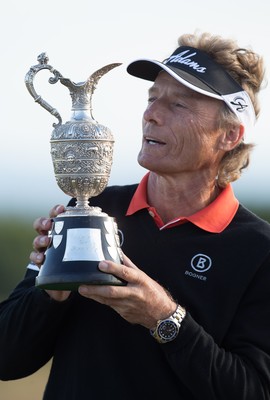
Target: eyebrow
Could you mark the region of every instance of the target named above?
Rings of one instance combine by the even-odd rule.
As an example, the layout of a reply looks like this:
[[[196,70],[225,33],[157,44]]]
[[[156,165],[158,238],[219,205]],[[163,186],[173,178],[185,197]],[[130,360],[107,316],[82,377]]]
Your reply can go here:
[[[172,95],[179,98],[184,98],[188,99],[196,97],[196,92],[195,92],[191,90],[186,93],[182,93],[178,91],[180,90],[174,90],[176,91],[172,92]],[[158,91],[157,87],[154,85],[150,87],[148,91],[148,94],[151,95]]]

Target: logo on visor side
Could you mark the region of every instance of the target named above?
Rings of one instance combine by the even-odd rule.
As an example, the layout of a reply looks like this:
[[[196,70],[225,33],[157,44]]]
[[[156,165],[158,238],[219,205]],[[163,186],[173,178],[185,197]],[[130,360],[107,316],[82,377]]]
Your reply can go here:
[[[186,54],[191,50],[186,50],[184,51],[183,51],[178,54],[170,56],[169,58],[164,61],[164,64],[173,63],[175,63],[184,64],[200,73],[205,73],[207,68],[198,64],[197,62],[191,59],[191,58],[197,54],[196,52],[190,53],[192,54]]]
[[[248,106],[248,104],[246,104],[245,100],[241,97],[237,97],[232,101],[229,103],[236,108],[236,111],[241,112],[245,111]]]

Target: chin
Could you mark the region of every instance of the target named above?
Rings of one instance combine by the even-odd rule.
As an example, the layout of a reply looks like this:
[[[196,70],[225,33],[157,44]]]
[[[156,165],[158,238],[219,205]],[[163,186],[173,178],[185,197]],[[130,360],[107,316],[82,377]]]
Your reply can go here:
[[[150,159],[145,157],[139,158],[138,156],[138,164],[142,167],[148,170],[153,172],[158,170],[158,165],[157,160],[153,161],[154,160],[148,160]]]
[[[144,168],[149,169],[149,157],[146,156],[140,151],[138,155],[137,160],[139,165]],[[150,163],[151,165],[151,162]]]
[[[166,167],[164,161],[162,164],[161,160],[163,157],[157,153],[155,154],[146,151],[142,149],[139,153],[137,159],[139,165],[144,168],[151,171],[155,172],[159,171],[165,167]]]

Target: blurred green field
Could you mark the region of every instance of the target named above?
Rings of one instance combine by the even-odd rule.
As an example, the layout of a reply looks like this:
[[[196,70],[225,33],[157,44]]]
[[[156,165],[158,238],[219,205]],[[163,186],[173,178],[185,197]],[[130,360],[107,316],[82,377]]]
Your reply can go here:
[[[36,234],[32,227],[33,219],[13,219],[0,217],[0,252],[1,256],[0,260],[0,301],[6,298],[13,288],[22,278],[24,274],[26,266],[29,261],[29,255],[32,249],[32,242]],[[41,400],[47,380],[50,364],[48,364],[32,375],[26,378],[18,380],[5,382],[0,381],[0,400]],[[254,208],[249,208],[258,215],[270,222],[270,208],[266,210],[258,209]]]
[[[26,266],[29,262],[29,255],[32,249],[32,243],[36,234],[32,226],[34,218],[32,219],[28,218],[24,219],[16,219],[0,217],[0,296],[0,301],[5,298],[24,275]]]

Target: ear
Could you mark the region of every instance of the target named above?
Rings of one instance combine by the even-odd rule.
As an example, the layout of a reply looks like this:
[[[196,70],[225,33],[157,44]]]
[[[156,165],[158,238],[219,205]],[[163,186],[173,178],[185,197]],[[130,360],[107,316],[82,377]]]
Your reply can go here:
[[[224,150],[225,151],[229,151],[236,147],[242,140],[244,135],[244,128],[243,124],[238,126],[233,126],[228,129],[229,130],[224,130],[223,134],[220,141],[220,149]]]

